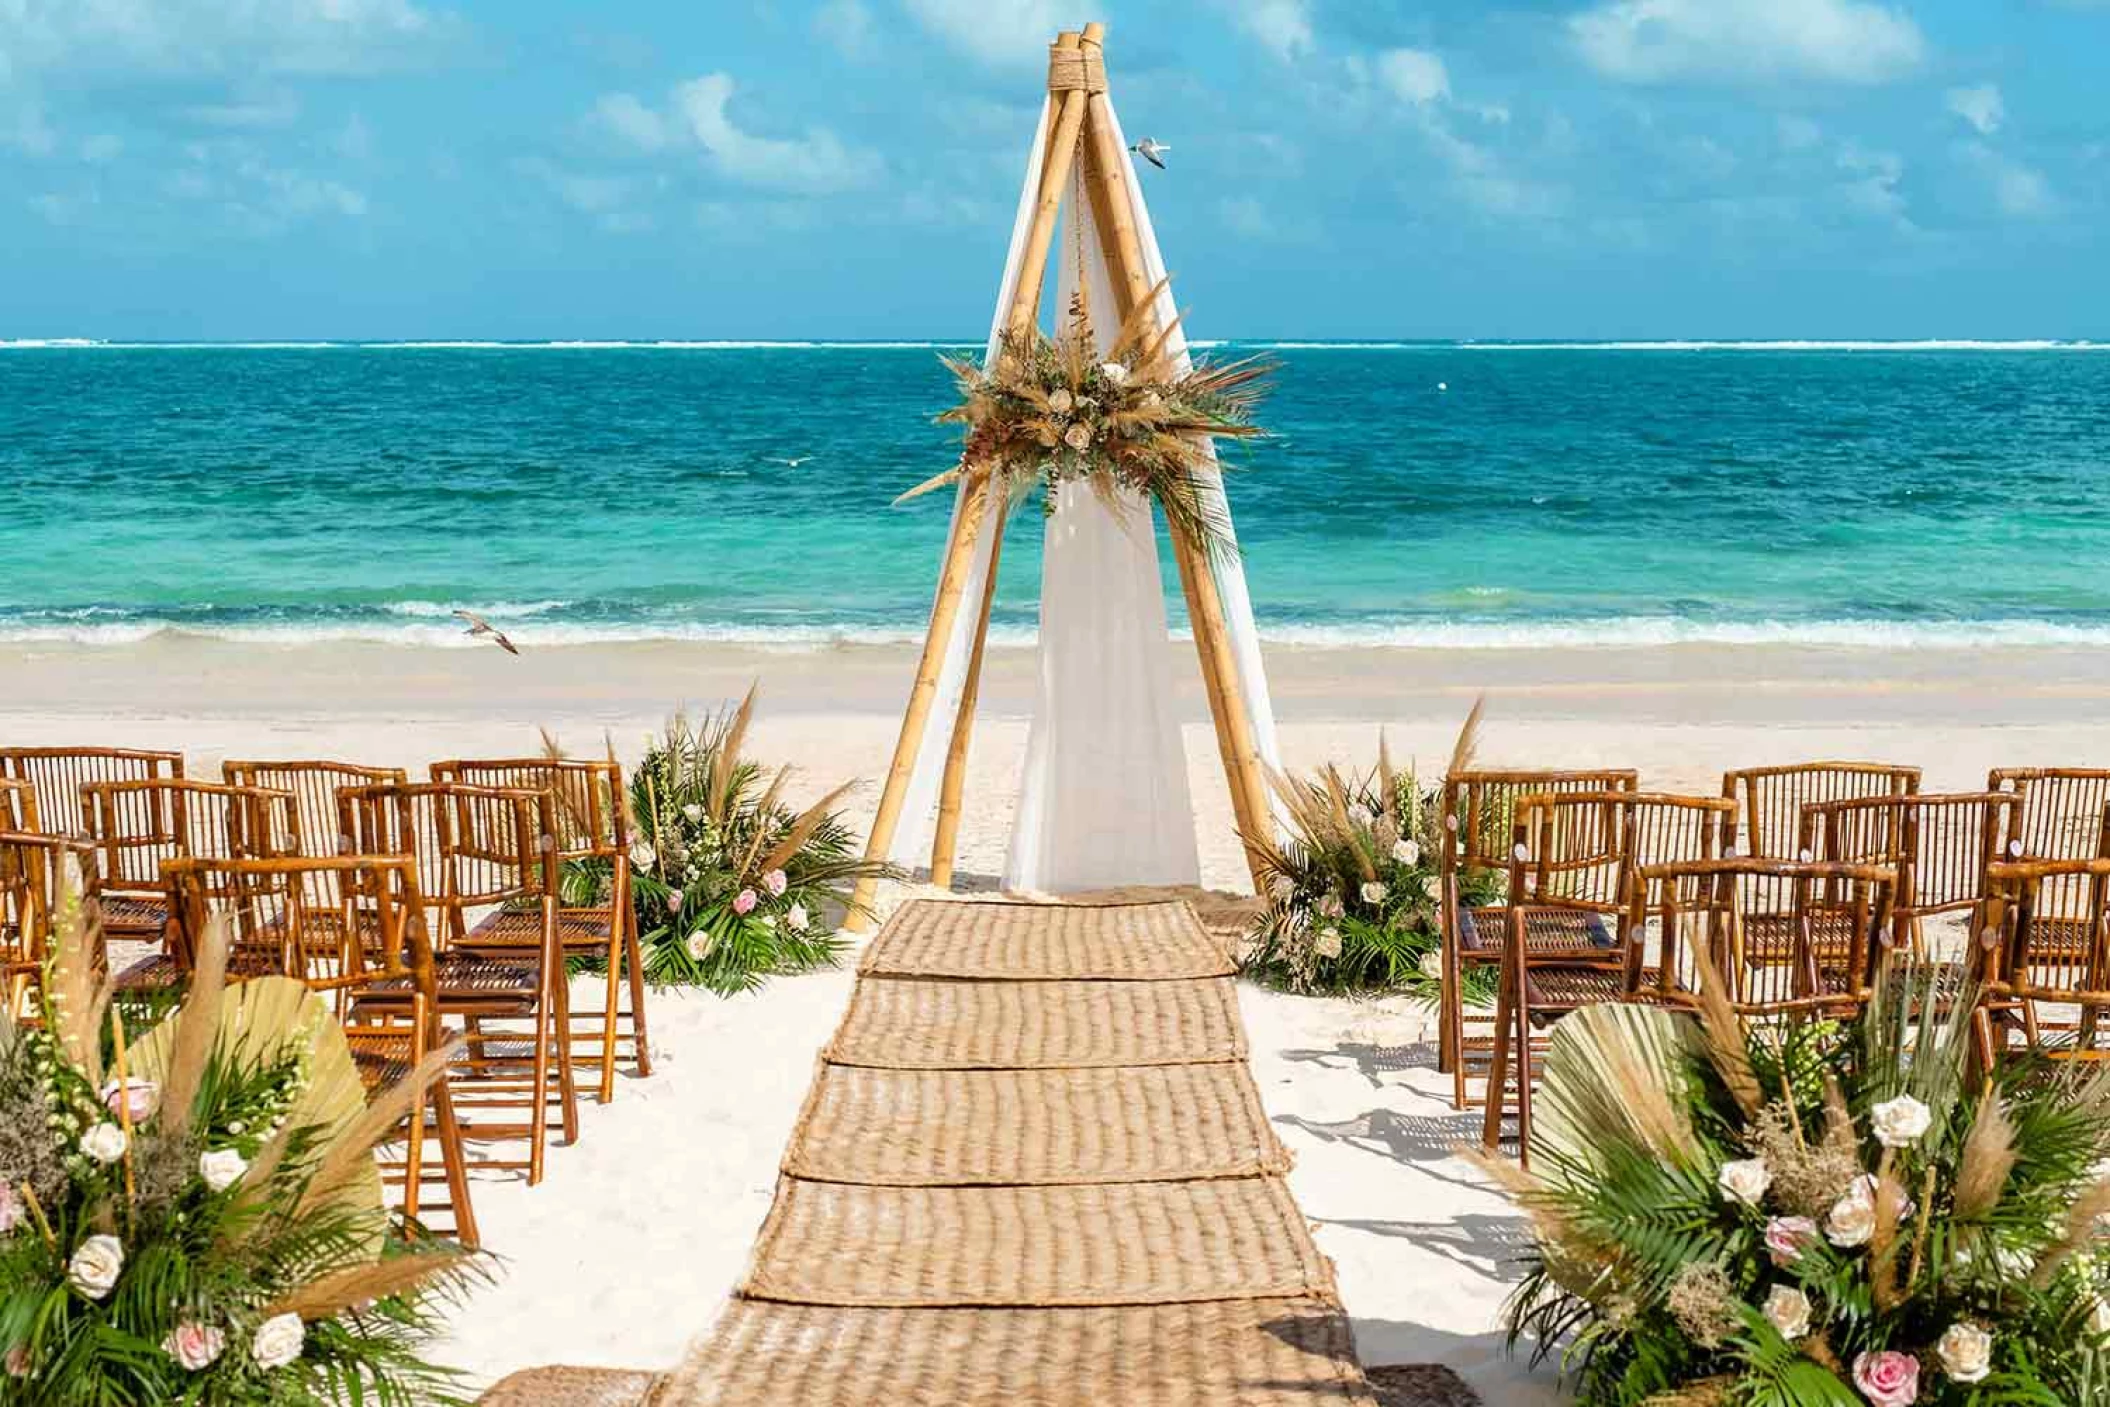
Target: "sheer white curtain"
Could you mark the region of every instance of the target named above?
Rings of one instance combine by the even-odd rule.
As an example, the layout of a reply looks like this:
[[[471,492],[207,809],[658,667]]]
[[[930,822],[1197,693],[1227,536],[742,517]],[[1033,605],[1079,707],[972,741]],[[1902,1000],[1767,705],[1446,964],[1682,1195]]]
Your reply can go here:
[[[1167,644],[1168,631],[1151,504],[1138,494],[1111,505],[1084,484],[1064,485],[1045,524],[1037,692],[1005,880],[1006,889],[1061,893],[1139,884],[1192,885],[1199,879],[1196,839]],[[1110,279],[1097,237],[1089,232],[1089,207],[1072,192],[1061,237],[1056,318],[1068,319],[1074,293],[1082,286],[1101,353],[1108,349],[1118,328]]]

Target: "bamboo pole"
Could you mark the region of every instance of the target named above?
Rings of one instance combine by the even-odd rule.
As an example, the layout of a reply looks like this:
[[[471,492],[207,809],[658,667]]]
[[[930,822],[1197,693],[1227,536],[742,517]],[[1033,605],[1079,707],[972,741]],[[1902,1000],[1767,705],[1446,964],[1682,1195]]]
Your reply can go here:
[[[1231,652],[1213,568],[1201,546],[1174,528],[1173,545],[1234,812],[1244,835],[1262,835],[1273,814],[1235,659]],[[1084,135],[1100,239],[1125,317],[1149,299],[1152,289],[1123,167],[1124,155],[1116,138],[1108,97],[1102,92],[1091,96]],[[1248,844],[1246,857],[1257,889],[1265,877],[1258,856]]]
[[[946,549],[938,591],[912,691],[866,848],[866,860],[884,860],[891,848],[910,779],[935,700],[944,657],[974,554],[975,530],[992,483],[986,473],[966,484]],[[1024,246],[1007,329],[1021,333],[1033,322],[1064,188],[1070,180],[1087,106],[1087,94],[1077,90],[1061,93],[1041,176],[1038,197]],[[876,880],[860,879],[844,922],[846,930],[859,933],[871,925],[867,911],[876,892]],[[1065,32],[1056,44],[1073,48],[1085,37]],[[1085,35],[1095,38],[1101,27],[1088,25]]]

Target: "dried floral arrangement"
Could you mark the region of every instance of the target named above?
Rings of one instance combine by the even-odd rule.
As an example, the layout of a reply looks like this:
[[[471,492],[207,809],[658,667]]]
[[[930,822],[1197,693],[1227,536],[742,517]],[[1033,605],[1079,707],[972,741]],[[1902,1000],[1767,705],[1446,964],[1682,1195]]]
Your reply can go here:
[[[971,475],[993,475],[1006,493],[1019,498],[1042,486],[1044,511],[1053,513],[1057,489],[1066,482],[1082,482],[1118,512],[1125,509],[1132,493],[1156,502],[1173,531],[1213,553],[1235,552],[1211,443],[1214,438],[1246,438],[1262,434],[1252,420],[1273,364],[1253,357],[1220,364],[1194,359],[1183,368],[1172,347],[1177,318],[1151,332],[1163,284],[1123,323],[1107,355],[1098,355],[1088,312],[1081,301],[1074,301],[1063,332],[1051,340],[1034,329],[1003,335],[993,369],[970,358],[941,358],[957,382],[961,400],[937,420],[966,427],[961,465],[907,492],[897,503]]]
[[[402,1224],[385,1210],[372,1149],[391,1135],[448,1057],[441,1051],[369,1105],[350,1052],[323,1002],[295,980],[271,977],[224,987],[225,929],[201,942],[194,981],[176,1013],[128,1044],[94,958],[101,948],[92,915],[67,900],[42,989],[41,1026],[0,1020],[0,1402],[79,1407],[126,1403],[323,1404],[357,1401],[388,1406],[454,1402],[455,1374],[422,1358],[446,1301],[482,1275],[478,1258]]]
[[[770,976],[832,964],[843,946],[838,930],[861,878],[898,878],[894,867],[864,860],[855,834],[833,807],[856,785],[847,781],[800,811],[780,799],[793,771],[787,766],[770,773],[743,753],[757,694],[752,687],[737,709],[714,713],[697,722],[678,716],[650,743],[630,779],[632,890],[648,980],[658,985],[699,985],[725,995],[756,989]],[[563,880],[567,903],[603,902],[612,879],[607,862],[583,861],[569,866]]]
[[[1529,1173],[1501,1159],[1486,1163],[1530,1214],[1537,1247],[1507,1313],[1511,1342],[1533,1339],[1535,1360],[1559,1352],[1583,1404],[1746,1404],[1785,1407],[2110,1403],[2110,1264],[2098,1256],[2099,1217],[2110,1211],[2110,1073],[2076,1063],[2008,1062],[1987,1079],[1971,1075],[1971,993],[1946,991],[1930,969],[1888,971],[1867,1011],[1850,1024],[1747,1025],[1718,1000],[1697,1018],[1642,1006],[1587,1007],[1556,1024],[1538,1102]]]
[[[1423,785],[1412,768],[1397,769],[1381,732],[1376,767],[1367,773],[1347,774],[1331,763],[1307,777],[1273,776],[1285,828],[1246,838],[1266,871],[1265,906],[1250,932],[1245,964],[1251,974],[1296,991],[1403,990],[1434,1002],[1441,988],[1441,785]],[[1499,902],[1505,882],[1499,873],[1487,870],[1467,879],[1458,901],[1470,908]],[[1466,1004],[1492,1005],[1496,980],[1492,968],[1477,968],[1466,973]],[[1481,709],[1476,705],[1460,733],[1449,764],[1454,772],[1470,766]]]

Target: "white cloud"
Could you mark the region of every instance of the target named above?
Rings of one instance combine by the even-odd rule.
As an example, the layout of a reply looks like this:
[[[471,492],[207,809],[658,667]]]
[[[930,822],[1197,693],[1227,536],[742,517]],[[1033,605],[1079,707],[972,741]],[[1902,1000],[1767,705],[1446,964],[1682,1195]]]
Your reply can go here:
[[[1741,81],[1806,80],[1862,84],[1885,82],[1916,69],[1925,57],[1926,39],[1903,9],[1862,0],[1610,0],[1569,20],[1570,32],[1587,62],[1612,79],[1640,83],[1704,79]]]
[[[299,98],[289,90],[277,89],[269,91],[232,96],[224,102],[191,106],[183,110],[183,117],[206,126],[236,129],[280,128],[292,125],[300,117],[301,105]]]
[[[1451,93],[1447,70],[1442,58],[1433,52],[1410,48],[1398,48],[1379,54],[1377,61],[1377,71],[1382,81],[1401,100],[1414,105],[1423,106],[1449,98]]]
[[[871,12],[862,0],[829,0],[815,14],[812,21],[813,32],[833,47],[846,59],[860,61],[870,58],[876,50],[876,36]]]
[[[0,6],[0,70],[11,66],[18,75],[46,70],[139,71],[167,74],[227,73],[334,74],[363,73],[422,61],[463,32],[459,20],[405,0],[9,0]]]
[[[596,104],[594,119],[620,138],[644,151],[657,152],[671,144],[675,136],[667,119],[629,93],[620,92],[604,95]]]
[[[830,129],[812,125],[799,137],[766,136],[741,127],[730,110],[737,86],[730,74],[714,73],[683,82],[673,90],[666,110],[655,109],[627,92],[604,95],[595,106],[594,119],[639,150],[653,152],[693,148],[701,151],[722,174],[744,184],[822,195],[867,186],[879,177],[884,165],[876,152],[848,145]]]
[[[1947,90],[1944,101],[1947,110],[1962,119],[1982,135],[1989,136],[1998,131],[2005,119],[2004,103],[1999,88],[1991,82],[1969,87],[1955,87]]]
[[[1848,206],[1864,214],[1902,226],[1910,225],[1906,199],[1900,187],[1906,170],[1902,158],[1893,153],[1866,149],[1847,141],[1837,152],[1836,165],[1847,176],[1840,190]]]
[[[1241,27],[1284,62],[1310,55],[1317,45],[1308,0],[1233,0],[1234,12]]]
[[[1815,121],[1799,114],[1783,114],[1776,118],[1776,132],[1781,146],[1790,151],[1806,150],[1818,144],[1823,137],[1823,130]]]
[[[962,54],[991,65],[1027,66],[1046,62],[1047,47],[1061,30],[1075,26],[1075,16],[1064,0],[906,0],[909,13],[922,27]]]
[[[1988,186],[1996,209],[2004,216],[2019,219],[2033,219],[2050,215],[2057,209],[2058,201],[2047,178],[2041,171],[2001,154],[1983,142],[1971,141],[1959,148],[1963,158]]]

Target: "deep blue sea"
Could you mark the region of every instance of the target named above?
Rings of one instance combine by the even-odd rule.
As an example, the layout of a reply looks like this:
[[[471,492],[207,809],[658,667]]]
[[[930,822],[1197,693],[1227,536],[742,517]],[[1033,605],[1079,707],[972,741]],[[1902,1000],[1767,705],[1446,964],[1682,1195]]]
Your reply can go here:
[[[950,394],[934,343],[907,345],[330,344],[307,346],[0,345],[0,638],[124,643],[163,631],[283,640],[346,637],[458,642],[448,608],[466,604],[535,643],[668,637],[804,644],[917,638],[947,522],[944,494],[892,508],[893,496],[952,462],[954,433],[930,422]],[[1727,640],[1889,644],[2110,643],[2110,349],[2083,345],[1345,344],[1222,343],[1210,355],[1269,354],[1281,363],[1263,418],[1273,438],[1230,451],[1232,503],[1263,634],[1273,642],[1513,645]],[[1037,613],[1038,523],[1024,518],[1006,545],[997,638],[1026,638]]]

